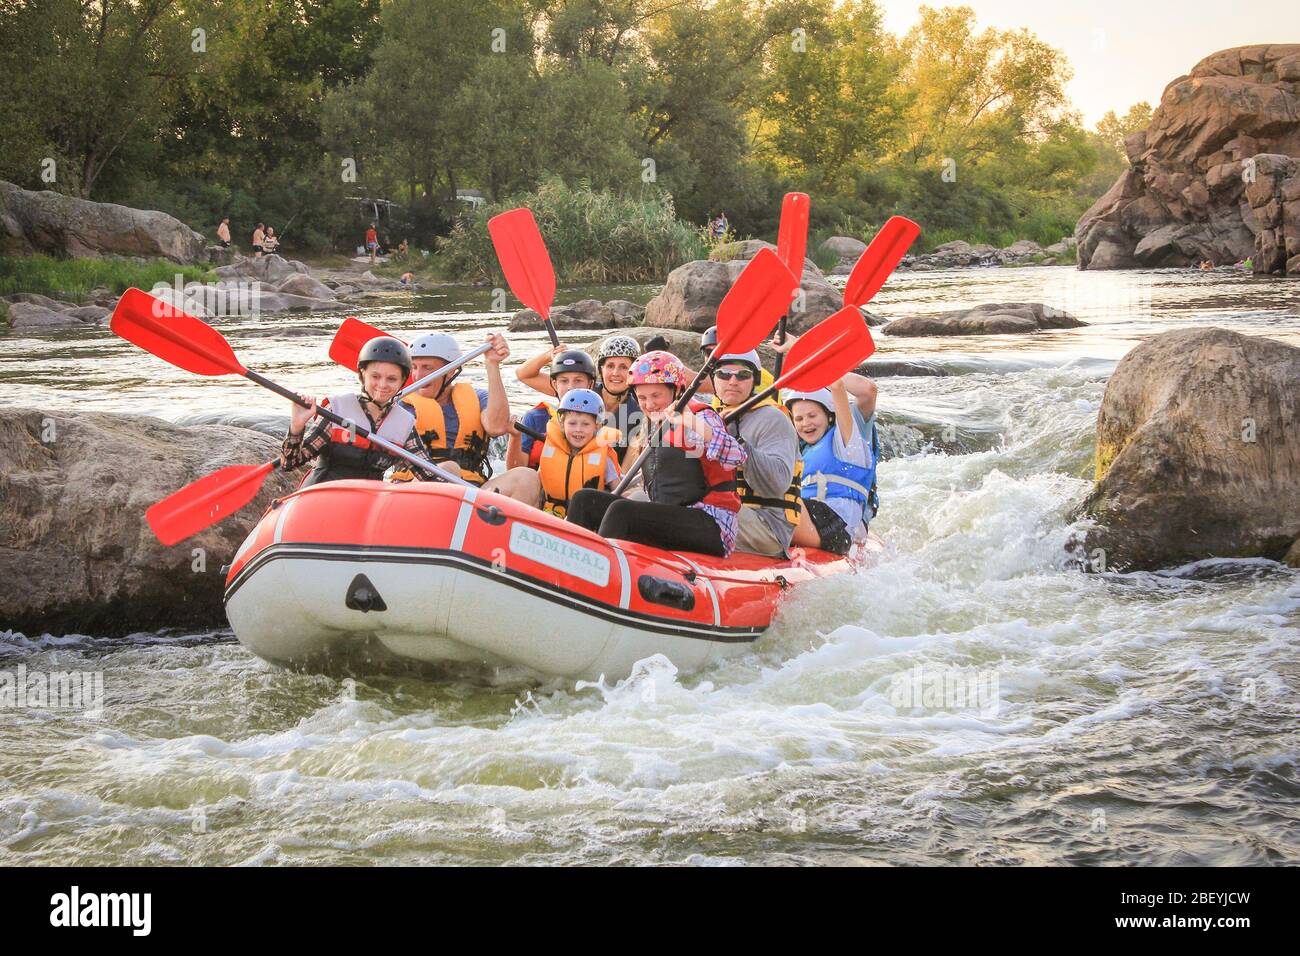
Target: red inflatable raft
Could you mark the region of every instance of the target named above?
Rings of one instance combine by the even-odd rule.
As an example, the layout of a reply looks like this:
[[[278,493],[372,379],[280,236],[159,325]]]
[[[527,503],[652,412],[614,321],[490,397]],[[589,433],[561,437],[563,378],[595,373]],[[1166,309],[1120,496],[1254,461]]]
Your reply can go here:
[[[589,679],[625,677],[636,661],[660,652],[686,673],[750,645],[769,627],[780,599],[791,588],[818,577],[852,571],[853,561],[812,550],[796,561],[775,561],[739,552],[727,559],[664,551],[625,541],[611,541],[533,508],[492,493],[435,483],[390,484],[368,481],[338,481],[305,488],[275,503],[241,546],[230,568],[225,595],[227,614],[239,640],[257,655],[280,664],[311,667],[333,655],[376,643],[396,657],[430,663],[471,661],[524,666],[544,675]],[[878,551],[881,544],[872,538],[865,550]]]

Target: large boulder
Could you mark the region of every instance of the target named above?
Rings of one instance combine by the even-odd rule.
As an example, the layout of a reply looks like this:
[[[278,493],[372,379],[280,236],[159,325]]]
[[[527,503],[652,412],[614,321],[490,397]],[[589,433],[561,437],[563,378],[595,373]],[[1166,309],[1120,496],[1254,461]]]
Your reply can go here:
[[[9,326],[16,330],[30,330],[75,327],[89,324],[86,320],[70,314],[65,308],[51,308],[41,305],[21,301],[4,304]]]
[[[0,493],[6,505],[0,513],[0,619],[6,627],[32,634],[69,632],[116,635],[168,626],[203,627],[224,625],[222,564],[226,564],[272,498],[291,492],[299,477],[273,472],[255,502],[194,537],[171,548],[160,545],[145,522],[144,509],[197,478],[230,464],[263,462],[277,453],[278,441],[257,431],[224,425],[176,426],[155,418],[83,412],[48,412],[30,408],[0,407]]]
[[[0,253],[30,254],[35,252],[72,257],[135,256],[151,258],[161,257],[183,264],[206,261],[205,240],[200,234],[166,213],[74,198],[50,191],[30,191],[0,180]]]
[[[819,247],[819,252],[827,256],[834,256],[841,260],[855,260],[860,257],[867,247],[866,243],[853,237],[833,236],[823,241]]]
[[[708,260],[687,262],[670,272],[662,291],[646,305],[645,320],[646,325],[702,331],[715,324],[718,306],[747,264],[762,248],[776,249],[770,244],[755,239],[727,244],[716,251],[714,255],[731,257],[724,261]],[[806,259],[799,294],[792,305],[790,328],[798,334],[843,307],[843,294],[831,285],[814,263]]]
[[[886,324],[881,331],[890,336],[914,336],[1012,334],[1034,333],[1041,330],[1076,328],[1087,324],[1061,310],[1039,303],[988,303],[968,309],[951,311],[935,316],[915,316],[900,318]]]
[[[1089,558],[1113,569],[1155,569],[1211,557],[1286,557],[1300,537],[1300,349],[1269,339],[1213,328],[1171,331],[1147,339],[1121,360],[1106,387],[1096,429],[1096,488],[1080,509],[1097,523],[1084,538]]]
[[[1253,257],[1255,272],[1300,274],[1290,259],[1300,253],[1300,129],[1300,43],[1233,48],[1211,55],[1167,86],[1147,130],[1130,135],[1124,145],[1131,166],[1079,221],[1075,231],[1080,269],[1188,266],[1207,259],[1221,265]]]
[[[277,292],[315,299],[334,299],[336,293],[322,282],[309,274],[296,272],[280,282],[276,289]]]

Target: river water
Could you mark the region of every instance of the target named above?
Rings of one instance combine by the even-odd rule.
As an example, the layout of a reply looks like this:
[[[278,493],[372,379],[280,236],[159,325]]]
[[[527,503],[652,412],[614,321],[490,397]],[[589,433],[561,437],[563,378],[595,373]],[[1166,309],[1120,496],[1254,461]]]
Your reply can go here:
[[[1060,267],[899,274],[872,305],[887,317],[994,301],[1046,301],[1091,323],[1087,328],[1022,337],[896,340],[877,335],[880,357],[928,360],[947,375],[881,378],[880,413],[890,460],[880,468],[883,508],[873,527],[890,545],[890,560],[855,577],[814,583],[789,599],[775,628],[748,654],[687,678],[652,657],[626,683],[583,687],[501,671],[347,678],[292,674],[254,659],[227,632],[138,634],[122,639],[0,633],[0,669],[102,671],[106,706],[96,716],[30,707],[0,711],[0,863],[723,863],[1300,864],[1300,783],[1297,779],[1300,573],[1266,561],[1208,561],[1158,574],[1083,574],[1066,568],[1072,509],[1088,491],[1095,421],[1106,380],[1118,359],[1142,337],[1175,327],[1219,325],[1300,345],[1297,284],[1226,272],[1081,273]],[[0,337],[0,403],[156,414],[175,421],[235,421],[275,430],[286,422],[278,400],[237,379],[201,379],[172,369],[102,331]],[[310,315],[223,323],[244,364],[302,390],[325,394],[343,381],[324,353],[339,316]],[[448,289],[392,302],[361,317],[399,333],[448,328],[467,345],[501,322],[483,290]],[[562,291],[561,296],[648,299],[652,287]],[[511,337],[520,357],[541,346],[541,335]]]

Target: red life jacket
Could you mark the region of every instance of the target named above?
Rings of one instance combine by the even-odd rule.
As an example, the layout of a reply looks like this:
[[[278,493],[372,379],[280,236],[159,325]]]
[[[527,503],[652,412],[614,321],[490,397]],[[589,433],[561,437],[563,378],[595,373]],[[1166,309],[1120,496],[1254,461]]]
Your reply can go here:
[[[659,444],[653,448],[645,466],[645,486],[651,500],[670,504],[689,505],[700,502],[730,511],[739,512],[741,505],[736,483],[736,469],[705,457],[702,449],[696,442],[688,442],[684,426],[680,425],[662,436]],[[692,400],[687,407],[696,414],[711,406]]]

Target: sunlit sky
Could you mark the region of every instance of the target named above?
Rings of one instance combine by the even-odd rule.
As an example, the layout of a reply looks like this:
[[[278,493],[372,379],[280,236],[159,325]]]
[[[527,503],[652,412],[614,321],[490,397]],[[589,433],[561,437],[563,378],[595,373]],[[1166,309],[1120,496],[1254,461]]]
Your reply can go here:
[[[1300,43],[1300,0],[1257,0],[1231,5],[1220,0],[1085,0],[1078,2],[1008,0],[968,0],[982,27],[1013,28],[1024,26],[1066,54],[1075,74],[1067,91],[1089,127],[1110,109],[1120,113],[1142,99],[1156,105],[1165,86],[1212,52],[1236,46],[1270,43]],[[901,35],[916,22],[919,3],[896,0],[879,0],[888,30]],[[929,0],[932,7],[960,5],[959,0]]]

